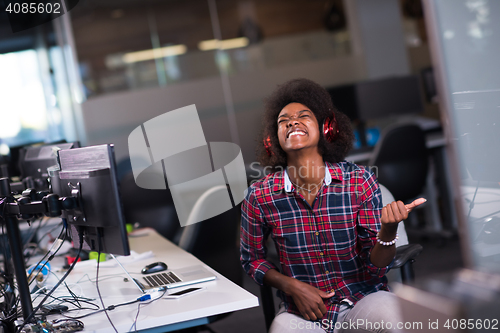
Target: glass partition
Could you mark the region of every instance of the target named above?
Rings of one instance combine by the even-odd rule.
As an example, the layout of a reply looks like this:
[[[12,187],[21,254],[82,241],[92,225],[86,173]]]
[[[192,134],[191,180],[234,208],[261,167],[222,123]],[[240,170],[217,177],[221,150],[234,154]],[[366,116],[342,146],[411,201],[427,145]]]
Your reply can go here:
[[[425,2],[427,15],[433,24],[431,28],[434,47],[434,59],[438,70],[440,101],[443,107],[448,141],[451,145],[451,172],[453,172],[455,201],[459,208],[464,255],[470,268],[500,273],[500,174],[498,168],[500,161],[500,70],[499,62],[500,46],[500,2],[493,0],[430,0]]]
[[[12,145],[19,145],[31,142],[44,141],[50,131],[48,120],[48,106],[53,105],[55,98],[51,100],[46,101],[36,50],[32,49],[23,51],[4,54],[0,56],[0,90],[2,94],[0,101],[0,138],[3,144]],[[54,111],[53,123],[60,123],[60,119],[54,119],[57,117]]]
[[[84,140],[83,136],[78,135],[75,120],[75,106],[82,101],[81,94],[69,84],[68,57],[71,51],[67,41],[71,32],[62,27],[63,21],[67,19],[66,14],[51,21],[35,27],[14,33],[9,25],[5,13],[1,13],[0,22],[0,97],[0,164],[9,163],[15,163],[16,149],[21,146],[34,143]]]
[[[72,10],[71,17],[81,74],[88,97],[113,92],[168,85],[219,76],[221,70],[229,75],[273,69],[293,64],[318,61],[348,55],[350,51],[348,34],[341,1],[297,1],[275,0],[234,1],[222,0],[213,1],[217,9],[217,16],[211,16],[209,8],[210,0],[188,0],[184,1],[151,1],[146,4],[140,1],[120,3],[112,1],[86,1]],[[214,36],[215,29],[220,31],[220,36]]]

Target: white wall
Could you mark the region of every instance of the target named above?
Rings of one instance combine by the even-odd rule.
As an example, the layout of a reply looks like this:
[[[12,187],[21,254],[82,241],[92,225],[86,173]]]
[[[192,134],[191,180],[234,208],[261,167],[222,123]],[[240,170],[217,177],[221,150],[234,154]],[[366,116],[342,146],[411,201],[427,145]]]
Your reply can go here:
[[[354,54],[361,54],[364,58],[364,64],[367,78],[372,79],[384,78],[388,76],[401,75],[408,75],[410,71],[400,9],[400,1],[396,0],[344,0],[344,5],[348,16],[347,20]]]

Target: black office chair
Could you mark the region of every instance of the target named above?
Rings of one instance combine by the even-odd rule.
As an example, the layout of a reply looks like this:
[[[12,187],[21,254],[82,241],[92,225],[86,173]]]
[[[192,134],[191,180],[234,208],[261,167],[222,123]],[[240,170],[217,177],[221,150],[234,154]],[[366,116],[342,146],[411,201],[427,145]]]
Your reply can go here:
[[[178,242],[182,231],[179,222],[171,194],[169,190],[158,190],[144,189],[136,185],[132,172],[130,171],[120,180],[120,194],[123,206],[125,221],[132,224],[138,223],[140,227],[149,227],[153,228],[164,237],[176,243]]]
[[[381,138],[374,151],[373,155],[368,164],[377,175],[379,183],[384,184],[394,197],[406,203],[414,199],[423,192],[428,172],[428,151],[426,145],[425,133],[418,125],[412,124],[405,124],[391,127],[384,131]]]
[[[203,221],[184,227],[179,243],[179,246],[196,257],[215,270],[236,284],[242,287],[243,279],[243,275],[239,257],[240,205],[219,215]]]
[[[407,235],[406,234],[405,226],[402,221],[398,226],[399,241],[396,244],[396,254],[392,270],[388,273],[392,276],[388,276],[390,284],[391,278],[399,283],[399,279],[403,283],[410,283],[414,281],[414,276],[413,263],[415,259],[421,252],[423,248],[420,244],[409,244]],[[391,192],[383,185],[379,184],[382,196],[382,205],[384,206],[396,200],[395,199]],[[398,272],[399,269],[400,278],[392,272]]]
[[[203,216],[205,208],[215,204],[220,200],[220,195],[227,195],[227,186],[216,186],[205,193],[198,201],[188,219],[188,225],[183,228],[182,234],[179,242],[179,246],[196,257],[215,270],[239,286],[243,286],[243,273],[239,258],[240,220],[241,215],[240,204],[221,214],[203,221],[192,224],[189,224],[194,221],[200,220],[199,216]],[[231,313],[227,313],[209,317],[209,324],[226,317]],[[213,332],[208,326],[203,326],[196,329],[197,331],[202,330],[206,330]]]
[[[428,150],[426,146],[426,140],[424,131],[418,125],[409,123],[394,125],[385,130],[374,151],[373,155],[368,164],[376,174],[381,188],[384,206],[396,199],[408,203],[412,201],[423,192],[428,172]],[[395,262],[393,268],[400,268],[402,282],[407,283],[413,281],[414,277],[412,266],[414,259],[422,250],[422,246],[418,244],[410,244],[398,247]],[[404,227],[404,223],[400,223],[399,234]]]

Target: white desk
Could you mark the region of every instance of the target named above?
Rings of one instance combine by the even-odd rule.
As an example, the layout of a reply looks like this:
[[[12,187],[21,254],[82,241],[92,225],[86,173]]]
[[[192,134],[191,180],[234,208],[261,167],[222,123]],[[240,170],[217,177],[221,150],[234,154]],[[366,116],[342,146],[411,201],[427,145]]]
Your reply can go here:
[[[259,306],[258,298],[240,287],[205,265],[206,268],[214,272],[217,276],[216,280],[195,285],[207,287],[203,291],[177,299],[161,299],[141,308],[137,323],[137,330],[144,332],[166,332],[182,328],[208,323],[207,317],[214,315]],[[155,261],[164,261],[173,270],[184,267],[204,264],[196,258],[162,237],[152,229],[147,229],[147,236],[135,237],[130,237],[130,248],[138,253],[154,251],[155,257],[123,265],[133,277],[140,278],[140,271],[145,265]],[[132,282],[124,282],[125,275],[119,266],[105,267],[101,266],[99,272],[99,287],[105,306],[114,305],[133,300],[143,295]],[[77,265],[66,281],[75,294],[97,299],[95,302],[101,306],[95,285],[82,276],[88,274],[90,279],[95,279],[96,270],[94,266],[84,265]],[[107,312],[119,332],[126,332],[130,331],[137,313],[139,302]],[[94,332],[105,333],[114,331],[104,313],[100,313],[81,319],[85,325],[84,332]],[[67,315],[75,317],[92,311],[83,310],[71,312]],[[60,295],[64,293],[64,288],[60,287],[54,295]]]

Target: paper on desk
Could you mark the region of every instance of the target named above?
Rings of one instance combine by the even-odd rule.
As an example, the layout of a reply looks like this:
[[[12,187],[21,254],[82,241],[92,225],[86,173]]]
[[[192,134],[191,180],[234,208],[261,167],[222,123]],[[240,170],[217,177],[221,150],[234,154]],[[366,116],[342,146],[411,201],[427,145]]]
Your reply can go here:
[[[139,254],[132,250],[130,256],[121,256],[117,258],[122,265],[125,265],[133,262],[150,258],[154,257],[153,251],[149,251]],[[78,268],[90,266],[97,266],[97,260],[93,259],[91,260],[81,261],[77,263],[75,268]],[[118,266],[115,260],[111,259],[103,262],[100,262],[99,266],[103,268],[108,267],[113,267]]]

